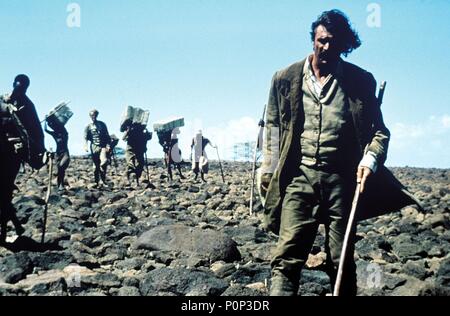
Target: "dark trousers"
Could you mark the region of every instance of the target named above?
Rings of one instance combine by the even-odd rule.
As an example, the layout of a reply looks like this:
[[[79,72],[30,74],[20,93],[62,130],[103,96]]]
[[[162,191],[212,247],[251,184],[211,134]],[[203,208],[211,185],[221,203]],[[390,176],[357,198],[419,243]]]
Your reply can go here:
[[[179,163],[174,162],[172,158],[168,152],[165,152],[165,164],[167,168],[168,176],[169,174],[169,178],[172,182],[173,178],[172,169],[172,165],[174,165],[174,166],[178,171],[180,178],[183,179],[185,178],[182,173],[181,166],[181,164]]]
[[[15,208],[12,204],[12,200],[15,180],[20,168],[21,160],[12,153],[2,151],[0,159],[0,173],[2,178],[0,188],[0,242],[6,241],[7,223],[12,220],[16,230],[20,234],[23,229],[17,217]]]
[[[127,177],[129,178],[130,175],[134,173],[136,175],[136,179],[139,180],[143,172],[145,164],[145,153],[134,150],[130,148],[127,148],[126,152],[127,168]]]
[[[318,228],[321,223],[325,224],[326,232],[325,249],[327,253],[327,264],[332,286],[334,285],[342,248],[356,182],[356,171],[340,171],[310,168],[302,165],[291,183],[287,188],[282,207],[280,235],[276,251],[271,263],[273,284],[288,283],[284,288],[292,289],[290,294],[282,291],[277,294],[277,289],[273,290],[272,295],[297,295],[301,270],[306,262],[315,240]],[[346,259],[341,290],[341,295],[356,295],[356,268],[353,257],[354,251],[354,241],[355,231],[353,231]]]
[[[63,152],[57,154],[57,181],[58,187],[64,186],[65,173],[70,163],[70,157],[69,152]]]
[[[94,179],[96,183],[98,183],[101,177],[102,182],[106,182],[106,177],[108,162],[107,152],[106,148],[98,146],[93,144],[91,147],[92,153],[92,157],[94,165],[95,170],[94,171]]]
[[[203,169],[204,168],[200,168],[200,163],[198,162],[193,163],[195,164],[193,170],[193,171],[195,175],[195,181],[198,177],[199,172],[201,176],[201,178],[204,182],[205,180],[204,176],[205,174],[205,173]]]

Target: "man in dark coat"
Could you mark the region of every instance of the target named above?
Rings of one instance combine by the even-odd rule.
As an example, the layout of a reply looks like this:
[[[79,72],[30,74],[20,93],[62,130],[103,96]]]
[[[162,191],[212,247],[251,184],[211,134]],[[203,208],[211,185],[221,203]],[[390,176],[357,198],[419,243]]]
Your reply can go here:
[[[106,124],[98,119],[99,112],[94,108],[89,114],[92,121],[86,128],[84,133],[85,143],[85,151],[88,152],[88,142],[90,142],[90,149],[95,168],[94,173],[95,187],[98,187],[100,179],[104,187],[108,187],[106,180],[107,167],[109,162],[108,155],[111,149],[110,146],[111,140]]]
[[[130,183],[131,179],[130,178],[133,173],[136,177],[136,181],[138,184],[146,163],[145,158],[145,154],[147,150],[147,142],[152,139],[152,133],[148,132],[145,126],[141,124],[131,124],[126,127],[126,129],[120,131],[125,132],[123,140],[127,142],[126,154],[127,166],[127,178]]]
[[[6,239],[7,229],[7,222],[12,221],[18,236],[24,233],[24,229],[16,215],[16,211],[12,204],[13,191],[16,188],[14,183],[19,170],[21,162],[25,162],[35,169],[40,169],[44,164],[44,156],[46,151],[44,144],[44,136],[35,107],[31,100],[27,97],[26,93],[30,83],[29,78],[25,75],[18,75],[15,79],[13,85],[14,89],[11,95],[5,96],[0,98],[0,173],[2,178],[0,188],[0,243],[4,243]]]
[[[315,240],[319,224],[325,224],[327,261],[333,286],[338,267],[353,196],[357,183],[361,183],[362,199],[359,218],[366,218],[376,215],[373,211],[391,211],[416,202],[413,198],[383,165],[386,159],[390,134],[384,123],[379,103],[376,96],[376,83],[372,74],[341,59],[341,55],[346,56],[361,44],[357,33],[352,29],[346,16],[338,10],[326,11],[312,24],[311,37],[313,44],[313,54],[275,74],[272,83],[268,105],[265,129],[264,158],[260,179],[262,196],[265,200],[265,226],[280,237],[272,262],[272,275],[271,296],[295,296],[298,291],[300,274]],[[356,267],[353,259],[355,230],[353,230],[346,259],[340,292],[344,295],[356,295]],[[379,183],[383,183],[382,188],[372,189]],[[384,198],[379,198],[384,191]]]

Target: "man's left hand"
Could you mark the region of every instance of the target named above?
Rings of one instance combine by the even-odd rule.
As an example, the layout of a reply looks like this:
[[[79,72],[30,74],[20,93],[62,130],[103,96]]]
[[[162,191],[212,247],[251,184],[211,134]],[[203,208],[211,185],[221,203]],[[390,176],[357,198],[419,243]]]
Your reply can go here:
[[[373,173],[371,169],[367,167],[360,166],[358,167],[357,176],[357,183],[360,184],[360,193],[363,193],[365,188],[365,184],[368,177],[372,175],[372,173]]]

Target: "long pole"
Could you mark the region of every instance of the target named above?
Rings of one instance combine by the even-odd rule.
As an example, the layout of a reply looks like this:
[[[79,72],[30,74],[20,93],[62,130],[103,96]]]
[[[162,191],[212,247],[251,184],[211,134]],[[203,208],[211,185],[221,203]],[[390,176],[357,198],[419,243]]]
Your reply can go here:
[[[152,189],[156,188],[155,187],[152,183],[151,185],[150,178],[148,163],[147,152],[145,152],[145,162],[147,177],[147,181],[148,181],[147,185],[147,189],[151,188]]]
[[[225,179],[223,170],[222,165],[219,154],[218,148],[216,145],[216,150],[218,159],[221,172],[222,179],[225,184]]]
[[[112,156],[114,164],[114,166],[116,174],[118,174],[118,165],[116,157],[116,148],[113,148],[112,151]]]
[[[46,229],[48,212],[49,199],[50,199],[52,185],[53,169],[53,153],[49,153],[49,174],[47,192],[46,196],[45,203],[43,218],[43,227],[41,239],[41,244],[44,244],[45,240]]]
[[[250,211],[250,215],[253,215],[253,207],[254,193],[255,181],[256,173],[257,155],[257,151],[260,139],[261,132],[264,127],[264,121],[267,105],[265,105],[262,118],[259,124],[258,138],[257,139],[254,150],[253,164],[252,167],[252,179],[250,194],[250,206],[249,204]]]
[[[352,233],[355,222],[355,218],[360,196],[361,183],[358,183],[355,192],[349,219],[347,226],[340,258],[339,265],[334,289],[333,296],[340,296],[340,291],[345,263],[345,260],[347,256],[349,240],[350,240],[350,234]],[[386,86],[386,82],[384,80],[380,87],[378,98],[379,107],[381,106],[383,99]]]
[[[352,203],[352,207],[344,238],[343,247],[341,253],[337,275],[334,289],[333,296],[340,296],[340,289],[342,281],[343,270],[345,263],[345,259],[347,255],[348,248],[348,244],[350,239],[350,235],[353,229],[353,226],[355,221],[355,217],[356,211],[358,205],[360,194],[360,190],[361,186],[358,182],[355,192],[354,198]]]

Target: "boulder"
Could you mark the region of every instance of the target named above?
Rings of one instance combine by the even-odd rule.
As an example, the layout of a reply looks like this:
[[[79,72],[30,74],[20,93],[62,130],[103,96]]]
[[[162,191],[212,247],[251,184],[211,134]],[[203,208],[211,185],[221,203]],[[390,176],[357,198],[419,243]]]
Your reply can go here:
[[[43,253],[30,253],[29,256],[31,259],[34,266],[39,268],[43,270],[63,269],[75,261],[74,257],[70,253],[66,252],[56,251],[48,251]]]
[[[170,268],[161,268],[150,272],[142,279],[140,286],[140,290],[143,295],[148,296],[160,295],[162,293],[172,293],[177,295],[216,296],[222,294],[228,286],[228,283],[214,276],[213,274],[202,271],[179,268],[172,269]]]
[[[417,243],[407,242],[397,242],[392,245],[393,250],[392,250],[394,254],[398,257],[404,262],[405,262],[409,259],[418,259],[427,257],[427,249],[424,248],[423,245]]]
[[[222,260],[226,262],[232,262],[240,259],[241,256],[236,244],[230,237],[222,233],[208,229],[204,230],[180,225],[170,225],[155,228],[145,233],[136,241],[134,245],[136,249],[158,250],[169,251],[176,251],[190,255],[206,258],[213,262]]]
[[[441,262],[439,269],[436,276],[437,278],[436,283],[438,286],[445,287],[450,289],[450,258],[447,258]]]
[[[256,297],[267,296],[267,293],[260,291],[259,290],[247,287],[240,284],[236,284],[229,287],[223,292],[221,296],[228,297]]]
[[[137,296],[141,296],[141,294],[138,288],[134,287],[131,287],[127,286],[119,289],[118,296],[127,297]]]
[[[25,251],[20,253],[14,254],[0,259],[0,283],[8,283],[13,284],[18,282],[23,279],[29,274],[33,271],[33,265],[32,261],[29,256]]]

